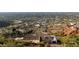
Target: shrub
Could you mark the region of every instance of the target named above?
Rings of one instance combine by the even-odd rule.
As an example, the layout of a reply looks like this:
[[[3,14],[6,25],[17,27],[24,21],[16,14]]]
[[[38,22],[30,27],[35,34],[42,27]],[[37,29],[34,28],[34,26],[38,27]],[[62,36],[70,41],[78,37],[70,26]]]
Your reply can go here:
[[[77,42],[76,44],[77,40],[77,37],[75,36],[65,36],[60,39],[63,45],[64,46],[71,47],[78,46]]]

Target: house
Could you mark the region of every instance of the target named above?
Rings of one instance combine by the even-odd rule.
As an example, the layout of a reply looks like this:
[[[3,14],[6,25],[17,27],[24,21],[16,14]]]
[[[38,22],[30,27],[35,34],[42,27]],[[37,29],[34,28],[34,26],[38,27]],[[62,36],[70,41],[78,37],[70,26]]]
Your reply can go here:
[[[57,39],[56,36],[52,35],[50,35],[51,43],[57,43]]]
[[[57,39],[56,36],[52,35],[45,35],[41,36],[43,41],[44,41],[51,44],[56,44],[57,43]]]
[[[26,40],[33,43],[40,43],[40,37],[38,35],[34,34],[28,34],[24,36],[24,40]]]
[[[14,40],[23,40],[25,38],[23,37],[8,37],[9,39]]]
[[[40,27],[40,24],[35,24],[35,27]]]
[[[20,20],[15,20],[14,23],[17,24],[22,23],[22,21]]]
[[[40,43],[40,37],[38,35],[34,34],[27,34],[27,35],[19,37],[20,36],[13,37],[9,36],[8,38],[10,39],[17,40],[22,40],[26,42],[39,43]]]
[[[23,40],[25,38],[21,37],[16,37],[15,40]]]

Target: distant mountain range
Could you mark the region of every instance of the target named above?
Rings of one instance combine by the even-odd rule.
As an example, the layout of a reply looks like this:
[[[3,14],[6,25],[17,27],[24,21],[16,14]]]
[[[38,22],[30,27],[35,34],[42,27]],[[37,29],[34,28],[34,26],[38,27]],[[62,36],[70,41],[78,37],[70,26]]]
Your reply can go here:
[[[79,15],[79,12],[0,12],[0,16],[24,16],[22,15],[29,16],[44,16],[55,15],[55,16],[58,15]]]

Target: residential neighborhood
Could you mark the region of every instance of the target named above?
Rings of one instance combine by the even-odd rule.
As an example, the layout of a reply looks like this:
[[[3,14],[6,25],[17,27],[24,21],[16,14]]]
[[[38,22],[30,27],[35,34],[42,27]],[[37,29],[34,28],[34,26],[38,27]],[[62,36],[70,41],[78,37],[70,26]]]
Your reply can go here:
[[[3,13],[8,15],[4,15],[6,16],[2,15],[2,16],[0,14],[0,47],[78,47],[79,45],[79,13],[58,13],[58,14],[54,12],[53,14],[53,12],[49,13],[43,13],[45,12],[41,13],[42,12],[38,13],[13,13],[15,14],[11,13]],[[1,17],[3,16],[4,16],[5,17]]]

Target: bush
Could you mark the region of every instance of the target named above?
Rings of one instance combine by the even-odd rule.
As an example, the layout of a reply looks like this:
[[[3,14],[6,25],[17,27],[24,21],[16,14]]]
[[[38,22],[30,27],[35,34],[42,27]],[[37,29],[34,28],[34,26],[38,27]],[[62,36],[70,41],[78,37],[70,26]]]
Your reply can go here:
[[[3,45],[6,41],[5,37],[2,35],[0,35],[0,44],[2,44]]]
[[[64,47],[65,46],[70,47],[74,47],[78,46],[77,39],[79,39],[79,38],[78,38],[75,36],[65,36],[60,39]]]

